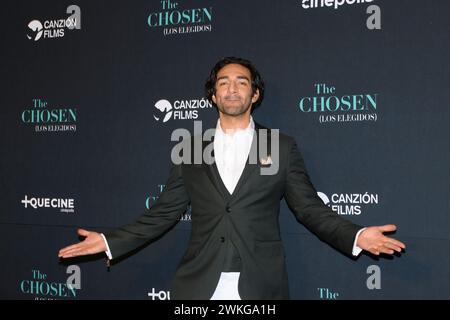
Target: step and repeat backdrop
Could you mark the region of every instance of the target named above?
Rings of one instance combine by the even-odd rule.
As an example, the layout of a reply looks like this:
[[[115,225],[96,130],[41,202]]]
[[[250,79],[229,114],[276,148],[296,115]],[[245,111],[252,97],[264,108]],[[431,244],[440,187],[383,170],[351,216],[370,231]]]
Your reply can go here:
[[[178,128],[194,129],[194,121],[200,121],[203,128],[215,126],[218,113],[204,97],[203,86],[213,64],[224,56],[238,56],[252,60],[267,83],[263,104],[252,114],[255,121],[295,137],[320,198],[338,214],[361,225],[397,224],[398,230],[392,236],[406,242],[406,252],[389,257],[363,254],[357,259],[349,258],[322,242],[296,221],[283,199],[280,217],[292,299],[450,299],[449,136],[449,48],[448,1],[404,0],[230,0],[44,1],[11,1],[1,5],[2,47],[1,53],[0,164],[0,219],[1,247],[0,299],[170,299],[170,282],[190,237],[191,215],[189,208],[174,228],[158,240],[107,267],[105,254],[61,261],[56,257],[59,249],[79,240],[76,231],[79,227],[103,233],[130,222],[153,205],[164,188],[170,166],[171,132]]]

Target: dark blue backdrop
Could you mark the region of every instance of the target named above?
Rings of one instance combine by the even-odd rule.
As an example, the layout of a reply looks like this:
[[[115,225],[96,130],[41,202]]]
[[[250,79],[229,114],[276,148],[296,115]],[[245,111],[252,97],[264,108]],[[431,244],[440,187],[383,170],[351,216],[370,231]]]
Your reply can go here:
[[[156,1],[16,1],[3,5],[0,16],[2,26],[0,136],[2,154],[0,158],[0,224],[2,265],[0,299],[166,299],[171,278],[187,244],[190,228],[188,215],[159,240],[107,269],[103,255],[59,263],[57,256],[58,249],[77,240],[77,227],[106,231],[131,221],[158,197],[169,171],[172,130],[182,127],[192,130],[194,120],[202,120],[204,128],[215,124],[217,114],[213,108],[179,109],[180,103],[195,100],[202,105],[203,85],[212,65],[223,56],[234,55],[253,60],[266,81],[266,99],[253,115],[256,121],[296,137],[312,180],[322,197],[336,212],[361,225],[396,224],[399,228],[394,236],[407,243],[407,252],[390,258],[365,255],[354,261],[321,242],[297,222],[283,202],[281,218],[292,299],[450,299],[449,266],[450,239],[449,196],[448,94],[449,4],[445,1],[377,0],[331,7],[305,8],[310,1],[291,0],[275,1],[202,0]],[[65,285],[68,265],[77,265],[81,272],[81,289],[70,295]],[[165,123],[154,104],[164,99],[171,103],[173,114]],[[66,21],[76,21],[77,29],[68,29]],[[369,29],[368,20],[381,28]],[[74,203],[66,207],[59,199]]]

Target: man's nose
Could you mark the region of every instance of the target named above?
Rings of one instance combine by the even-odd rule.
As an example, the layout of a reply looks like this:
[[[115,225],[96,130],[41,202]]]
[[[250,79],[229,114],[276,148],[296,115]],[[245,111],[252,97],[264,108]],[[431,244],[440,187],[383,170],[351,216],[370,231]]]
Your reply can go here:
[[[237,92],[237,84],[233,81],[231,81],[229,87],[228,85],[228,90],[230,93],[234,93]]]

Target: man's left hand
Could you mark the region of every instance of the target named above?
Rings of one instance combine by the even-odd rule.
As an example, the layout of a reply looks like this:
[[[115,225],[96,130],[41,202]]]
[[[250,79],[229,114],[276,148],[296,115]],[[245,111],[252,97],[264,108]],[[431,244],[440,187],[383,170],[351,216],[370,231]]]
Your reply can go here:
[[[362,231],[357,240],[357,246],[364,250],[368,251],[375,255],[379,255],[381,253],[389,254],[390,255],[394,253],[394,251],[400,252],[406,248],[405,244],[393,238],[388,237],[383,234],[385,232],[391,232],[396,230],[396,226],[391,224],[386,225],[368,227]]]

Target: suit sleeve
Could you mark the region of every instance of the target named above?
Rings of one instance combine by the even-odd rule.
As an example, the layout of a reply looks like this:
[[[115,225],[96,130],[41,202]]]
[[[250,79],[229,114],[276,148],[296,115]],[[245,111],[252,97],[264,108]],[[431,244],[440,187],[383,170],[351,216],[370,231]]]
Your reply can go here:
[[[293,139],[290,144],[289,160],[287,170],[285,197],[288,205],[300,223],[321,239],[346,254],[351,255],[355,237],[357,233],[362,227],[351,222],[341,217],[324,204],[318,195],[307,173],[303,159]]]
[[[123,226],[108,233],[104,234],[111,251],[113,257],[116,258],[135,249],[149,241],[154,240],[162,235],[179,221],[180,216],[184,213],[190,201],[189,197],[185,188],[181,171],[181,166],[177,165],[173,165],[171,169],[169,178],[163,191],[154,205],[137,219],[134,223]]]

